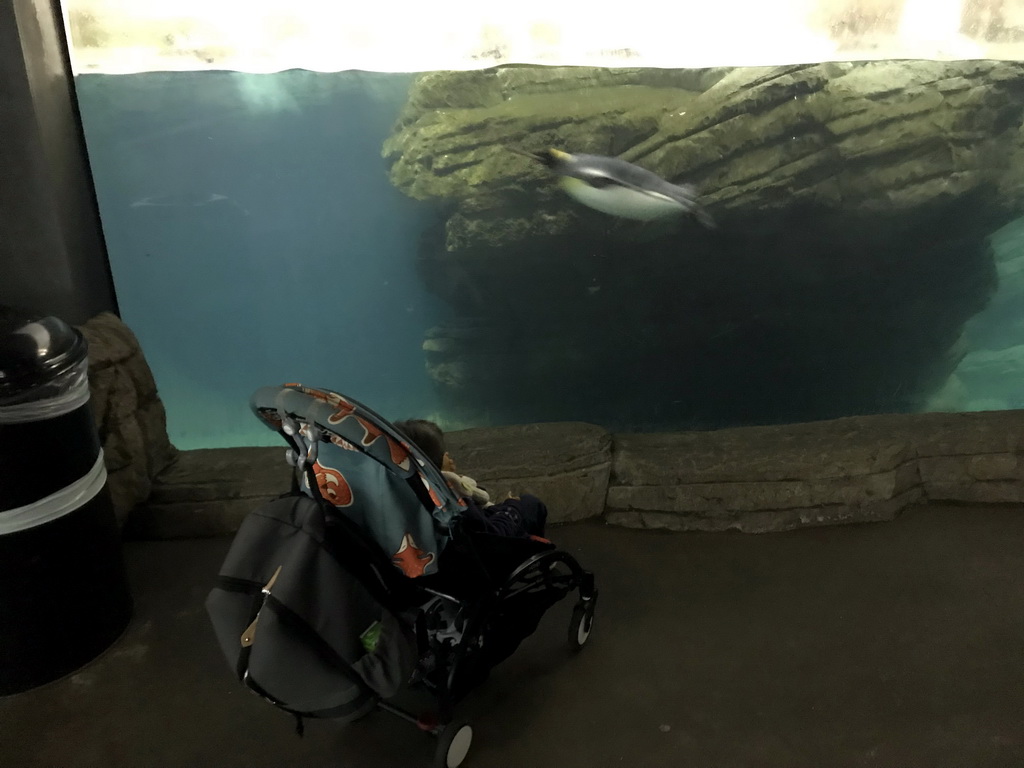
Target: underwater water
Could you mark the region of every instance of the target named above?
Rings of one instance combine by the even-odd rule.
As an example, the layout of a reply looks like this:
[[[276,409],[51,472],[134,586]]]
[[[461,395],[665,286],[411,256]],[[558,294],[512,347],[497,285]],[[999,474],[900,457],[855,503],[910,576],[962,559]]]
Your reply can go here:
[[[1024,69],[1010,62],[873,62],[732,70],[610,70],[522,67],[422,75],[200,72],[78,76],[78,96],[122,317],[140,338],[167,409],[170,438],[180,448],[277,443],[247,410],[248,395],[260,386],[294,380],[351,394],[391,419],[426,416],[452,427],[552,420],[584,420],[618,430],[699,429],[812,420],[864,413],[1024,408],[1024,143]],[[641,223],[592,209],[565,194],[552,171],[506,147],[619,156],[675,182],[695,182],[715,228],[684,214]]]
[[[80,75],[77,90],[121,315],[139,337],[167,409],[170,438],[180,448],[278,444],[279,438],[259,424],[248,410],[248,396],[258,387],[291,381],[334,387],[389,413],[433,413],[437,406],[422,361],[422,334],[446,309],[423,288],[412,267],[416,244],[429,213],[389,184],[379,149],[406,95],[409,77],[394,75],[321,76],[301,71],[262,76],[223,72]]]

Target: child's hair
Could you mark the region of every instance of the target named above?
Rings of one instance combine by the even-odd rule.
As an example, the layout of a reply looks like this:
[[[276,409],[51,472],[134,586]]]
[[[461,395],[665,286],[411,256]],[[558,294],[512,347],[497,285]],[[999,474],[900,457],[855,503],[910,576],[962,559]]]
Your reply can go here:
[[[429,420],[417,419],[394,421],[394,426],[414,443],[438,468],[442,468],[443,458],[446,451],[443,432],[437,424]]]

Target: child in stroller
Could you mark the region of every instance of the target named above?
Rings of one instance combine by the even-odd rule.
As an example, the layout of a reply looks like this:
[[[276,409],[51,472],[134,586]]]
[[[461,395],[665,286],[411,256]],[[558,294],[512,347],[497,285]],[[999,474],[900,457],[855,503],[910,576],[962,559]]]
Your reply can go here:
[[[541,500],[532,494],[510,495],[496,504],[492,501],[488,492],[468,476],[458,474],[456,465],[446,448],[443,430],[434,422],[422,418],[394,422],[395,427],[417,445],[434,464],[442,470],[442,474],[448,484],[467,501],[467,509],[462,516],[462,527],[493,534],[515,537],[544,537],[548,509]]]
[[[258,390],[250,402],[255,415],[288,442],[287,458],[293,469],[293,491],[258,508],[243,521],[206,603],[221,648],[240,683],[295,718],[300,734],[306,717],[354,720],[378,706],[438,737],[434,766],[454,768],[462,763],[473,737],[470,724],[454,718],[454,706],[535,631],[545,611],[573,591],[580,593],[569,626],[569,646],[578,651],[589,638],[597,595],[593,577],[573,557],[531,531],[544,529],[543,505],[528,513],[522,503],[469,502],[465,489],[472,484],[443,476],[444,444],[440,429],[440,462],[417,443],[430,441],[409,424],[410,435],[353,399],[331,391],[292,384]],[[390,700],[413,685],[436,699],[437,715],[417,717]]]

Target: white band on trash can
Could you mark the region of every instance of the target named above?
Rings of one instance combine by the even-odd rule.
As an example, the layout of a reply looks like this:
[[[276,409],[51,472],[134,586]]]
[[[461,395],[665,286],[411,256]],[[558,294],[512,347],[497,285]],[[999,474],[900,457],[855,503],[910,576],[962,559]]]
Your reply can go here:
[[[51,522],[80,508],[92,500],[105,485],[107,478],[102,448],[94,465],[84,476],[59,491],[30,504],[0,512],[0,535],[15,533]]]
[[[77,370],[66,375],[73,378],[73,383],[63,392],[53,397],[39,401],[0,407],[0,424],[15,424],[42,421],[58,417],[76,410],[89,400],[90,392],[88,384],[87,365],[80,365]]]

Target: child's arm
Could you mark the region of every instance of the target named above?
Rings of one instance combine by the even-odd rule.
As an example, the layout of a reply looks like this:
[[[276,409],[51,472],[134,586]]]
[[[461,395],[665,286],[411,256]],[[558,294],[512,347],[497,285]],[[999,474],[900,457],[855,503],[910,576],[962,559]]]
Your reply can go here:
[[[463,476],[451,471],[443,471],[442,474],[456,490],[468,497],[478,504],[484,507],[491,506],[490,498],[488,493],[477,485],[475,480],[467,476]]]

